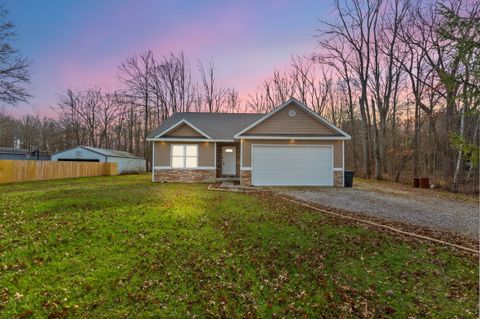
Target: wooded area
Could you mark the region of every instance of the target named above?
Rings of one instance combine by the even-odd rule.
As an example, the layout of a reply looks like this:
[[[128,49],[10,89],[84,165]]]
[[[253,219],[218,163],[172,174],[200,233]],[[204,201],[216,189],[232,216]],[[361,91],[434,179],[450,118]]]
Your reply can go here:
[[[256,90],[241,100],[237,89],[223,87],[218,78],[218,73],[213,61],[191,63],[182,52],[163,55],[150,50],[126,59],[118,67],[117,76],[124,88],[110,93],[96,86],[83,91],[68,89],[61,95],[55,108],[58,118],[41,118],[32,114],[17,120],[6,113],[0,113],[0,146],[37,145],[42,149],[53,151],[77,145],[86,145],[124,150],[143,156],[149,161],[151,153],[144,136],[177,111],[236,112],[266,112],[293,96],[305,103],[318,113],[352,135],[352,141],[346,144],[347,166],[356,171],[357,176],[408,182],[414,177],[429,177],[433,183],[457,191],[478,191],[480,74],[480,3],[472,0],[413,1],[407,0],[335,0],[331,18],[318,24],[315,38],[319,49],[306,56],[292,56],[291,65],[282,70],[273,70],[272,75],[259,84]]]

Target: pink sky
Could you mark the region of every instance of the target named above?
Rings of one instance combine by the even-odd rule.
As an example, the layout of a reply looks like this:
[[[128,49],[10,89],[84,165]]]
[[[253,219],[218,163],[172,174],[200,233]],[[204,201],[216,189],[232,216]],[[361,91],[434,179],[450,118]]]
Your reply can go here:
[[[117,77],[117,66],[129,56],[150,49],[157,55],[183,50],[191,65],[193,76],[197,75],[197,60],[214,60],[217,68],[217,75],[223,86],[236,88],[245,99],[263,79],[271,74],[274,68],[282,69],[288,65],[291,55],[310,53],[316,48],[313,33],[329,5],[318,1],[246,1],[238,2],[208,1],[200,3],[188,1],[165,2],[149,0],[135,1],[96,1],[68,2],[46,1],[41,4],[33,0],[20,0],[6,5],[12,21],[16,24],[19,37],[16,45],[24,55],[33,60],[32,69],[32,91],[33,97],[29,103],[6,108],[8,112],[16,116],[32,113],[33,108],[39,109],[41,115],[54,116],[51,106],[55,106],[59,95],[67,88],[84,89],[92,85],[98,85],[108,89],[117,89],[121,87]]]

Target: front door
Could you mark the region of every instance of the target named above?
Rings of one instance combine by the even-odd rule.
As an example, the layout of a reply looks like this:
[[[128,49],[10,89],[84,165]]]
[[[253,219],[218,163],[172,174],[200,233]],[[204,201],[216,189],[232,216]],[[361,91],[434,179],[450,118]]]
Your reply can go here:
[[[235,176],[236,174],[236,147],[234,146],[223,146],[222,149],[222,175],[230,175]]]

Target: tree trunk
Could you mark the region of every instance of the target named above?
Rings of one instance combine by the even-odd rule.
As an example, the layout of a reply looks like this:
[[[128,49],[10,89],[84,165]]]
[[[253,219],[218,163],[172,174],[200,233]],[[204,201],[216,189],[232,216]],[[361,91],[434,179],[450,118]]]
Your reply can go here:
[[[353,167],[354,171],[357,171],[357,162],[356,141],[356,137],[355,128],[354,117],[353,104],[352,100],[351,93],[349,93],[349,115],[351,127],[352,145],[351,143],[352,153]]]
[[[372,118],[374,130],[373,141],[374,151],[375,173],[374,179],[381,179],[382,177],[382,169],[380,151],[379,131],[377,124],[376,115],[376,107],[377,107],[373,98],[372,97],[371,104],[372,114]]]
[[[454,173],[452,185],[452,191],[457,192],[458,190],[458,183],[460,172],[462,162],[463,154],[461,147],[460,148],[457,157],[455,170]],[[463,139],[464,133],[464,116],[465,118],[464,111],[464,107],[462,107],[460,111],[461,113],[460,133],[460,137],[462,137]]]
[[[414,128],[415,136],[419,128],[419,108],[418,103],[415,103],[415,109]],[[414,161],[413,173],[414,177],[418,177],[419,172],[418,165],[418,153],[415,149],[413,156],[414,155],[413,161]]]
[[[371,174],[370,166],[369,149],[369,136],[368,131],[369,127],[368,125],[368,121],[365,109],[365,102],[363,98],[361,96],[360,101],[360,106],[362,121],[362,138],[363,160],[364,170],[365,176],[366,178],[370,178]]]

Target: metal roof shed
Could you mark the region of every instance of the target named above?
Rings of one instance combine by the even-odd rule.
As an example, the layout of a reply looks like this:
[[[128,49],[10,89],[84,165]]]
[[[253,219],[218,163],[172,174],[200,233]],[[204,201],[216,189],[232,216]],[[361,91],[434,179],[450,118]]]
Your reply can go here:
[[[146,172],[146,160],[127,152],[108,149],[85,146],[78,146],[76,147],[58,152],[52,155],[52,161],[77,161],[100,162],[116,162],[118,165],[118,170],[119,174],[135,173]]]

